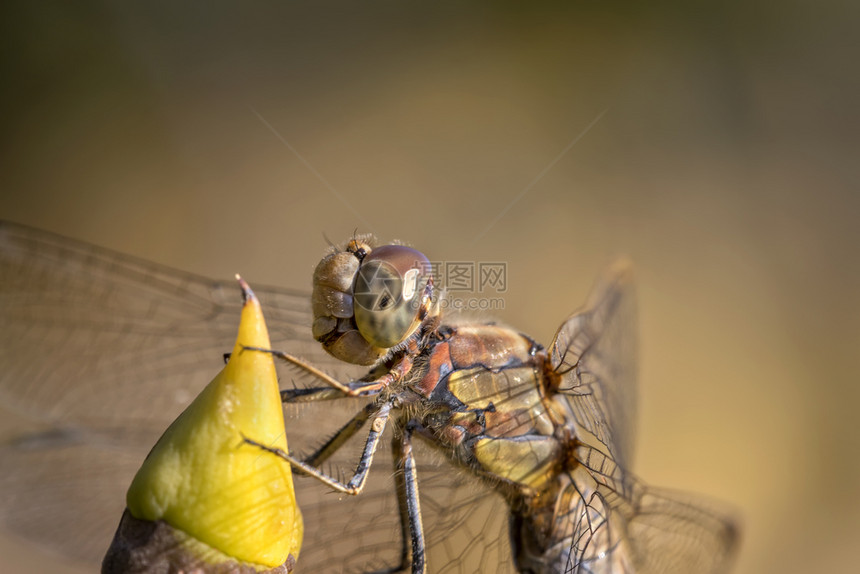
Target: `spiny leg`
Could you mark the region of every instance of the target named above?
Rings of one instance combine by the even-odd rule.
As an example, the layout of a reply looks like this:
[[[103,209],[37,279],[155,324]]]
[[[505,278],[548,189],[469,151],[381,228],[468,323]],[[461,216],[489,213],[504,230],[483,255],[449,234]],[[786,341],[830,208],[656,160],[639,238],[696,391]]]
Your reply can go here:
[[[344,384],[305,361],[281,351],[259,347],[248,346],[244,346],[243,350],[257,351],[270,354],[274,357],[278,358],[328,385],[331,388],[339,390],[345,396],[356,396],[355,392],[351,390],[349,386]]]
[[[306,464],[318,467],[340,449],[357,431],[361,429],[377,408],[376,403],[369,403],[362,409],[333,435],[327,442],[320,447],[312,454],[304,459]]]
[[[377,395],[382,389],[374,382],[364,382],[358,381],[345,384],[351,389],[353,394],[344,394],[341,390],[330,387],[316,387],[304,388],[284,389],[280,391],[281,398],[282,402],[292,404],[310,402],[314,402],[347,398],[363,398]]]
[[[411,358],[403,358],[394,365],[391,370],[375,380],[369,381],[354,381],[347,383],[343,383],[303,360],[281,351],[258,347],[246,346],[242,349],[267,353],[283,361],[327,385],[326,387],[320,387],[301,389],[281,390],[281,397],[283,402],[308,402],[337,399],[347,397],[368,397],[376,395],[383,389],[400,379],[411,368],[412,362]]]
[[[398,505],[400,529],[400,539],[401,555],[397,566],[375,571],[371,574],[392,574],[405,572],[409,569],[411,558],[411,546],[410,542],[411,532],[408,506],[405,494],[406,488],[404,477],[400,464],[402,457],[402,437],[394,436],[391,441],[392,459],[394,466],[394,479]]]
[[[294,467],[303,473],[313,477],[339,492],[351,495],[357,495],[363,490],[372,460],[389,417],[391,405],[385,402],[373,418],[370,431],[361,457],[352,477],[346,484],[326,474],[321,470],[296,458],[280,449],[268,446],[243,436],[244,442],[272,453],[286,460]]]
[[[393,475],[398,503],[400,530],[401,530],[400,541],[401,554],[398,565],[366,573],[367,574],[394,574],[406,572],[410,568],[411,550],[410,537],[410,522],[407,499],[405,494],[406,488],[404,479],[405,473],[401,470],[402,448],[403,439],[399,436],[394,436],[391,441],[392,459],[394,466],[394,471]]]
[[[402,480],[398,485],[402,487],[401,494],[397,495],[401,503],[401,519],[403,515],[402,505],[405,509],[411,543],[412,565],[411,574],[424,574],[426,570],[426,562],[425,545],[418,492],[417,475],[411,439],[413,430],[408,424],[400,441],[400,448],[396,458],[403,469]]]
[[[322,387],[297,388],[280,390],[281,401],[285,403],[300,403],[333,400],[349,397],[369,397],[378,394],[381,389],[373,382],[355,381],[344,384],[331,377],[302,360],[282,352],[260,347],[245,346],[242,350],[253,351],[265,353],[281,359],[309,374],[313,377],[320,378],[330,386]],[[224,353],[225,363],[231,358],[231,353]]]
[[[304,372],[331,387],[340,391],[346,397],[367,397],[378,394],[381,390],[389,387],[402,379],[411,369],[420,350],[415,341],[411,341],[407,351],[398,356],[386,373],[371,381],[356,381],[345,384],[315,367],[309,363],[282,351],[277,351],[273,349],[265,349],[261,347],[242,347],[246,350],[268,353]],[[329,393],[318,399],[304,399],[307,400],[323,400],[340,398]]]

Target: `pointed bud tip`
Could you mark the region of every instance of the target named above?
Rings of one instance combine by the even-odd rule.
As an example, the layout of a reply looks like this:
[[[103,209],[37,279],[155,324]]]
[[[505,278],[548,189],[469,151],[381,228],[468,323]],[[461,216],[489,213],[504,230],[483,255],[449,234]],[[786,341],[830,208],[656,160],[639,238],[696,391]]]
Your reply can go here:
[[[243,302],[247,304],[247,303],[256,299],[256,297],[252,290],[246,281],[238,274],[236,274],[235,277],[239,284],[242,290]]]

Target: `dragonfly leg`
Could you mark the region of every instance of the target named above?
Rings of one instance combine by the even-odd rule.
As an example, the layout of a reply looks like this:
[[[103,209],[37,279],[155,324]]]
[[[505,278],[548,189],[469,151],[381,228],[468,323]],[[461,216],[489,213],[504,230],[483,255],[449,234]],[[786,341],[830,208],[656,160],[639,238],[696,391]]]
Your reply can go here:
[[[394,478],[397,497],[401,531],[400,541],[401,553],[398,565],[373,571],[364,574],[396,574],[409,571],[411,562],[410,525],[408,506],[405,493],[406,489],[405,480],[405,473],[401,471],[402,449],[403,437],[395,436],[391,440],[392,458],[394,465]]]
[[[360,398],[373,396],[379,394],[381,388],[374,382],[366,382],[358,381],[345,384],[352,390],[353,394],[344,394],[340,389],[329,387],[318,387],[286,389],[280,391],[281,399],[283,403],[294,403],[313,402],[346,398]]]
[[[370,403],[362,409],[349,421],[342,427],[324,444],[312,454],[303,460],[306,464],[318,467],[342,447],[345,442],[355,435],[356,432],[362,428],[377,407],[376,403]]]
[[[422,522],[419,503],[414,458],[411,445],[411,435],[414,429],[410,426],[405,429],[403,437],[394,437],[391,444],[395,470],[394,476],[397,495],[401,529],[401,556],[398,566],[376,571],[370,574],[392,574],[409,571],[413,573],[424,573],[426,569],[425,551]]]
[[[249,346],[245,346],[243,350],[248,350],[268,353],[327,385],[327,387],[285,390],[281,392],[283,402],[306,402],[336,399],[346,397],[366,397],[376,395],[383,389],[398,381],[411,369],[413,362],[412,357],[408,355],[400,358],[388,372],[374,380],[343,383],[334,378],[305,361],[281,351]]]
[[[385,402],[373,418],[370,431],[361,457],[353,476],[346,484],[328,475],[318,468],[298,459],[278,448],[268,446],[243,436],[244,442],[274,454],[289,462],[294,468],[303,473],[313,477],[339,492],[350,495],[356,495],[361,493],[364,487],[369,470],[381,436],[388,421],[391,405]]]
[[[397,497],[401,531],[400,540],[401,552],[400,559],[397,566],[375,571],[368,574],[393,574],[405,572],[409,569],[411,560],[411,545],[409,541],[411,537],[410,532],[411,531],[408,506],[405,494],[406,489],[405,480],[405,473],[401,472],[402,448],[403,437],[395,436],[391,440],[392,458],[394,465],[394,478]]]
[[[351,389],[349,385],[344,384],[305,361],[281,351],[259,347],[245,346],[242,350],[248,350],[268,353],[308,374],[314,378],[341,392],[343,396],[360,396],[360,394]]]
[[[411,574],[422,574],[426,572],[426,563],[425,546],[418,491],[417,476],[411,439],[413,430],[411,426],[407,426],[399,442],[399,450],[396,454],[396,459],[403,470],[402,476],[398,481],[399,492],[398,497],[400,504],[401,522],[405,516],[408,527],[403,527],[404,541],[403,557],[404,562],[407,554],[405,536],[407,530],[411,540]]]

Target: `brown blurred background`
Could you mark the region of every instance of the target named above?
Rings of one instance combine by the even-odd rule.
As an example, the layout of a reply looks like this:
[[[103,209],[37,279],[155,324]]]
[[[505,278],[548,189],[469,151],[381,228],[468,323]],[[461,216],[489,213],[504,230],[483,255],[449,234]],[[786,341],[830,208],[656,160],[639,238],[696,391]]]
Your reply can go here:
[[[220,279],[239,271],[253,283],[306,288],[327,236],[336,242],[358,230],[412,243],[434,260],[507,261],[509,284],[500,318],[547,343],[561,320],[582,301],[602,268],[618,254],[629,254],[638,268],[641,348],[637,472],[652,484],[696,490],[733,503],[743,518],[743,542],[736,573],[845,572],[860,565],[860,435],[855,426],[860,388],[854,352],[860,342],[858,148],[857,10],[851,3],[669,2],[657,7],[622,2],[529,6],[515,4],[275,3],[236,6],[218,1],[180,8],[166,1],[125,5],[47,2],[2,9],[0,216]],[[1,571],[59,572],[69,568],[24,542],[0,540]]]

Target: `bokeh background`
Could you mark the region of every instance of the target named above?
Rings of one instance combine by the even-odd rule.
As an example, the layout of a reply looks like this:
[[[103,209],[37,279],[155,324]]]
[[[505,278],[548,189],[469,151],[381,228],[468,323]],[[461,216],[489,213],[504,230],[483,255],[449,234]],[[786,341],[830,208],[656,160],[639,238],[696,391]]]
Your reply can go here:
[[[0,172],[0,216],[220,279],[240,272],[253,283],[309,288],[311,270],[327,244],[360,231],[409,242],[437,261],[505,261],[509,285],[498,317],[547,343],[561,320],[582,301],[601,269],[621,253],[637,265],[641,340],[637,472],[650,483],[699,491],[732,503],[744,520],[736,573],[853,572],[860,562],[860,433],[856,428],[860,391],[856,353],[860,339],[860,199],[857,167],[860,88],[857,9],[851,2],[577,2],[552,4],[480,3],[204,3],[180,7],[172,3],[42,2],[2,8]],[[1,571],[82,571],[26,542],[0,539]]]

